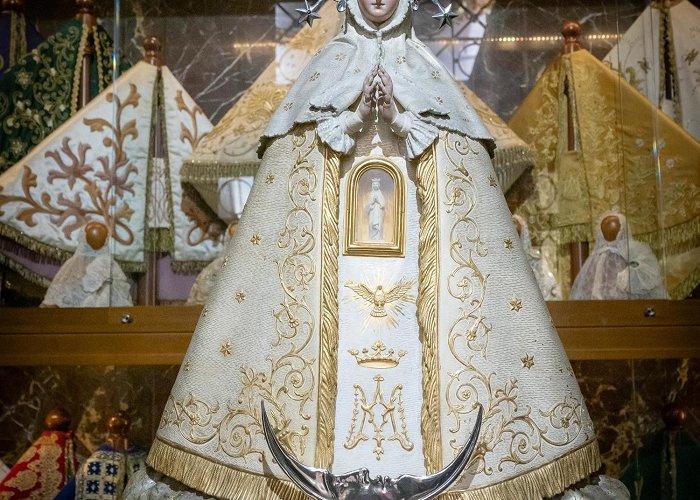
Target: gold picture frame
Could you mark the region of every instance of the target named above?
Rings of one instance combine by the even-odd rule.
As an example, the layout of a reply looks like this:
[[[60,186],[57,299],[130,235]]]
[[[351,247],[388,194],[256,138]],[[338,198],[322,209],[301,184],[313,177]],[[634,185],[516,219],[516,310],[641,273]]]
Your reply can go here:
[[[398,166],[385,158],[370,158],[354,166],[349,173],[346,188],[346,204],[344,242],[344,255],[380,257],[403,257],[405,244],[405,207],[406,189],[404,175]]]

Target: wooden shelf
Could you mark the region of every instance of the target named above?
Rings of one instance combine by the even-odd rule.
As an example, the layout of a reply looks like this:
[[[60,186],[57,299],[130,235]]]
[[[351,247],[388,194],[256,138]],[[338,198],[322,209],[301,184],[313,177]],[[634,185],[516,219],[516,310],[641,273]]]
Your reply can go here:
[[[0,308],[0,366],[49,365],[139,365],[180,364],[196,325],[201,308],[197,306],[157,307],[138,307],[128,308],[78,309],[50,309]],[[689,301],[565,301],[548,303],[553,319],[569,357],[574,360],[641,359],[650,358],[700,358],[700,302]],[[131,315],[131,322],[122,322],[126,314]],[[650,317],[646,310],[651,308],[655,314]]]

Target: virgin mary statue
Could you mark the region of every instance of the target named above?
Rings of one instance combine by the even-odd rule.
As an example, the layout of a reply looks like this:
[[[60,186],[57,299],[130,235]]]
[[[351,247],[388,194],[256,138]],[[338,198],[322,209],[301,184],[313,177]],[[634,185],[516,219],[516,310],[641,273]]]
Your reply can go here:
[[[262,162],[240,223],[207,301],[167,403],[148,459],[149,473],[130,487],[131,498],[184,497],[182,484],[201,495],[235,499],[304,499],[272,459],[262,432],[261,400],[280,441],[299,462],[341,473],[367,466],[373,475],[431,474],[450,462],[468,438],[481,404],[484,410],[479,441],[467,471],[452,488],[450,499],[538,499],[557,495],[601,467],[596,439],[582,395],[518,238],[491,163],[494,143],[451,77],[413,33],[411,0],[346,0],[342,32],[317,53],[286,96],[260,141]],[[367,241],[366,201],[375,178],[380,178],[385,206],[382,241]]]

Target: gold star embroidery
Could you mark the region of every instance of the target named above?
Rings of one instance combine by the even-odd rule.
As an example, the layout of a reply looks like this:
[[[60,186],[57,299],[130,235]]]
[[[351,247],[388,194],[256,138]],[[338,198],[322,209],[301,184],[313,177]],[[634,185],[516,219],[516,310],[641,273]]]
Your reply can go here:
[[[269,174],[266,178],[266,183],[269,185],[273,183],[275,179],[275,177],[273,174]]]
[[[205,305],[202,310],[201,315],[202,317],[206,317],[208,313],[208,309],[206,305]]]
[[[219,350],[224,356],[224,357],[228,356],[232,354],[232,347],[229,341],[227,341],[222,343],[220,348]]]
[[[187,360],[184,365],[184,371],[189,371],[191,367],[191,362],[188,360]]]
[[[319,78],[320,74],[319,72],[315,72],[310,78],[310,81],[315,81]]]
[[[293,102],[287,102],[283,107],[284,111],[288,111],[292,108],[293,104]]]
[[[513,241],[510,239],[505,239],[504,241],[504,245],[506,249],[513,249]]]
[[[255,233],[251,238],[250,240],[253,245],[259,245],[262,238],[261,237],[258,233]]]
[[[337,61],[341,61],[345,59],[346,55],[343,53],[337,53],[335,57],[336,62]]]
[[[498,186],[496,178],[492,176],[489,176],[489,185],[492,187],[496,187]]]
[[[235,299],[239,304],[243,302],[246,298],[246,294],[242,291],[240,291],[235,294]]]
[[[514,311],[519,312],[522,308],[523,307],[521,299],[515,298],[510,301],[511,310]]]
[[[531,356],[527,354],[526,353],[525,357],[521,358],[521,362],[523,363],[523,367],[528,369],[528,370],[532,368],[532,365],[533,367],[535,363],[534,360],[534,356]]]
[[[432,78],[435,79],[439,79],[440,77],[440,72],[437,70],[433,70],[432,73]]]
[[[438,97],[437,95],[436,100],[439,104],[443,104],[444,103],[443,99],[439,96]]]
[[[404,56],[398,56],[396,59],[396,64],[401,64],[405,62],[406,61],[406,57]]]

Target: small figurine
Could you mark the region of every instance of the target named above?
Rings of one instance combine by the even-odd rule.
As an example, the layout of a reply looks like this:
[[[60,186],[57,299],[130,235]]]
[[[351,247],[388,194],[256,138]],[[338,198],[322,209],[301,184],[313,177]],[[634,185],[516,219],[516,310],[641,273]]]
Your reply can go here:
[[[106,244],[109,232],[106,226],[100,222],[90,221],[82,228],[79,237],[79,245],[74,255],[65,262],[56,275],[47,291],[41,307],[86,307],[129,306],[133,305],[130,290],[131,286],[126,276],[113,258]]]
[[[52,499],[59,493],[66,483],[74,474],[77,467],[73,434],[70,430],[71,417],[64,409],[56,408],[48,413],[45,419],[45,429],[40,436],[27,450],[0,483],[0,499]]]
[[[512,219],[521,242],[523,250],[532,269],[537,282],[545,300],[561,300],[562,296],[560,287],[546,260],[540,251],[532,247],[528,225],[524,218],[518,215],[513,215]]]
[[[594,250],[585,262],[572,287],[570,299],[589,300],[642,299],[668,299],[669,296],[665,288],[658,260],[647,244],[634,240],[625,216],[621,213],[614,210],[602,215],[596,228],[597,232]]]

